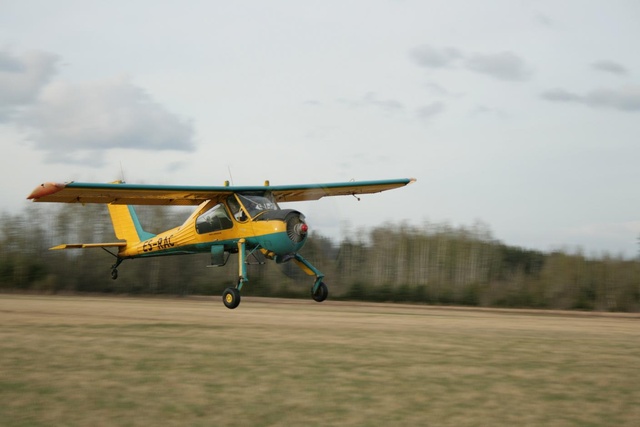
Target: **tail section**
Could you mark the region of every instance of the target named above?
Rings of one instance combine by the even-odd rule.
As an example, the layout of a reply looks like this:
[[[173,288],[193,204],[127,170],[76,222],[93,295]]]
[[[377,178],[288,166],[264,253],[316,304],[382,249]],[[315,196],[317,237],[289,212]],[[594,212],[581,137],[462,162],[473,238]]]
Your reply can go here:
[[[124,240],[129,244],[138,242],[152,238],[154,235],[143,230],[133,206],[127,205],[119,205],[109,204],[108,207],[115,233],[117,238]]]

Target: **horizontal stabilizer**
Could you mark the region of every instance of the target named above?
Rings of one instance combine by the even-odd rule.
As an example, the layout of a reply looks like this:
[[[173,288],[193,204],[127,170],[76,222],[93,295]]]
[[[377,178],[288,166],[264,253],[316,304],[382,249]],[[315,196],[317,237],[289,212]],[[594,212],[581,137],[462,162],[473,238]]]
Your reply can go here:
[[[115,242],[111,243],[91,243],[69,244],[63,244],[50,248],[50,250],[72,249],[91,248],[119,247],[124,247],[127,245],[126,242]]]

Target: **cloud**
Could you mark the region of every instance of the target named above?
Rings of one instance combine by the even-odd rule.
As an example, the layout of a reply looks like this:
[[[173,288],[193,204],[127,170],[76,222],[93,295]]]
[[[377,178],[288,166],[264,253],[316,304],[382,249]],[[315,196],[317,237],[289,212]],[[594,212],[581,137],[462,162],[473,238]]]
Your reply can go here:
[[[381,108],[387,111],[399,111],[404,109],[403,104],[398,101],[393,99],[379,100],[374,92],[369,92],[363,97],[363,101],[366,105],[370,105]]]
[[[188,169],[191,164],[189,162],[183,161],[175,161],[169,163],[165,165],[164,170],[167,172],[174,172],[182,170],[188,170]]]
[[[20,108],[35,102],[41,90],[51,79],[56,71],[58,56],[42,52],[29,52],[19,55],[14,54],[6,50],[0,50],[0,122],[6,121],[12,118]]]
[[[123,77],[81,84],[75,84],[51,81],[57,70],[59,56],[50,53],[34,51],[17,54],[0,48],[0,121],[20,126],[26,133],[29,141],[37,149],[46,152],[48,160],[58,162],[82,163],[96,165],[102,164],[105,151],[112,148],[130,148],[148,150],[170,150],[191,151],[195,150],[193,124],[178,117],[153,100],[150,95]]]
[[[469,115],[472,117],[477,117],[489,115],[504,119],[509,117],[508,113],[500,109],[493,108],[483,105],[478,105],[470,111]]]
[[[424,86],[435,96],[450,96],[452,95],[450,91],[443,87],[443,86],[436,83],[429,83]]]
[[[490,76],[497,79],[507,81],[523,81],[528,79],[532,73],[530,68],[525,61],[515,54],[511,52],[503,52],[495,54],[476,54],[467,59],[465,63],[467,68],[472,71]]]
[[[449,68],[461,66],[469,71],[486,75],[504,81],[521,81],[528,80],[532,73],[532,69],[524,60],[514,53],[509,51],[497,53],[483,54],[485,53],[465,54],[458,49],[452,47],[438,48],[428,45],[421,45],[411,50],[409,55],[413,62],[421,67],[434,69],[443,68]]]
[[[450,47],[438,48],[428,45],[422,45],[410,50],[410,58],[418,65],[422,67],[433,68],[445,68],[451,66],[463,56],[458,49]]]
[[[583,95],[574,93],[561,89],[555,89],[544,92],[540,95],[543,99],[554,102],[561,102],[580,103],[595,108],[608,108],[630,112],[640,111],[640,86],[627,86],[616,89],[612,89],[604,88],[593,90]]]
[[[352,108],[373,107],[381,109],[389,112],[404,111],[404,105],[400,102],[394,99],[379,99],[377,94],[374,92],[368,92],[359,99],[353,100],[342,98],[338,99],[339,102]]]
[[[625,111],[640,111],[640,86],[627,86],[617,90],[613,89],[599,89],[589,92],[586,97],[586,103],[591,106],[596,107],[607,107]]]
[[[551,28],[555,27],[555,21],[547,15],[542,13],[539,13],[534,16],[534,22],[542,26],[547,28]]]
[[[430,104],[423,106],[417,109],[417,115],[420,119],[428,121],[433,117],[444,112],[445,108],[445,104],[441,102],[435,102]]]
[[[47,153],[48,160],[65,163],[89,163],[95,165],[102,165],[103,151],[115,148],[123,148],[149,150],[170,150],[191,151],[195,149],[193,140],[194,132],[192,124],[178,117],[153,100],[149,94],[134,85],[127,78],[115,78],[101,81],[79,84],[74,84],[59,82],[51,83],[43,89],[37,101],[21,115],[19,123],[26,129],[30,140],[36,148]]]
[[[628,72],[626,68],[620,64],[612,61],[604,60],[600,60],[591,64],[592,68],[596,70],[618,75],[626,75]]]
[[[543,99],[554,102],[576,102],[580,103],[584,102],[584,98],[577,94],[561,89],[557,88],[543,92],[541,96]]]

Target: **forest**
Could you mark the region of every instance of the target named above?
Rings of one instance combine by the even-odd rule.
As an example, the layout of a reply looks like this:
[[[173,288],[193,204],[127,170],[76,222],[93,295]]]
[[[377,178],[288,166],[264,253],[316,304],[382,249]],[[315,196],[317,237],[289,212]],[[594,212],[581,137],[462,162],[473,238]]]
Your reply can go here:
[[[636,312],[640,311],[640,257],[633,259],[611,254],[588,255],[579,250],[560,250],[545,252],[506,245],[494,238],[488,226],[480,222],[467,226],[454,227],[447,224],[385,224],[369,229],[355,230],[338,242],[313,232],[301,253],[323,272],[332,299],[494,307]],[[210,254],[127,260],[119,267],[119,279],[111,280],[110,269],[116,258],[100,249],[49,251],[50,247],[63,243],[116,241],[106,208],[100,205],[38,205],[29,205],[18,214],[2,213],[1,218],[0,241],[0,292],[141,294],[146,295],[217,295],[237,281],[237,256],[231,256],[225,267],[208,268]],[[277,264],[251,257],[248,268],[249,282],[242,289],[243,295],[308,298],[313,280],[301,272],[294,263]],[[187,218],[189,212],[182,209],[137,206],[143,228],[154,233],[179,225]]]

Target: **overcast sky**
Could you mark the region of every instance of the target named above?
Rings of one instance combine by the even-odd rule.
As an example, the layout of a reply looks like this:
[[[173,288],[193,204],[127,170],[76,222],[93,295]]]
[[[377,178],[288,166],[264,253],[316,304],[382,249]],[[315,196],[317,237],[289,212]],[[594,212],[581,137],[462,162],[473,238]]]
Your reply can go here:
[[[34,1],[10,0],[0,3],[0,120],[2,212],[20,212],[28,203],[24,197],[42,181],[78,181],[107,182],[124,176],[129,183],[219,185],[229,178],[237,185],[288,184],[415,177],[418,183],[405,188],[370,196],[333,198],[292,206],[305,212],[312,229],[334,238],[363,228],[401,220],[419,227],[427,221],[469,227],[478,222],[487,224],[495,238],[511,245],[544,250],[581,248],[588,254],[637,255],[640,232],[640,65],[640,1],[393,0],[385,1]]]

